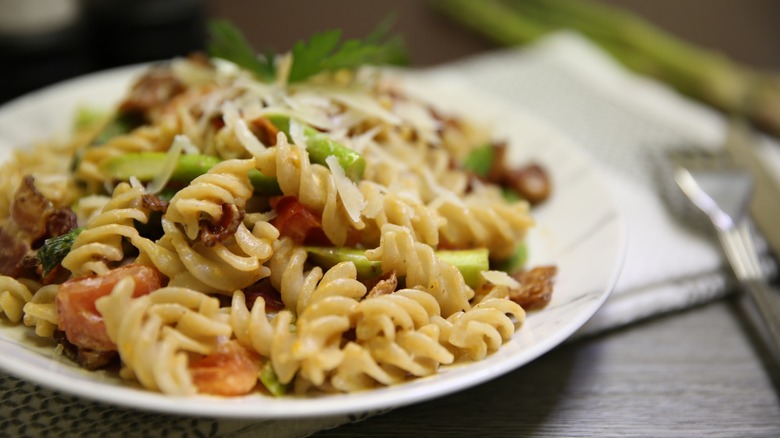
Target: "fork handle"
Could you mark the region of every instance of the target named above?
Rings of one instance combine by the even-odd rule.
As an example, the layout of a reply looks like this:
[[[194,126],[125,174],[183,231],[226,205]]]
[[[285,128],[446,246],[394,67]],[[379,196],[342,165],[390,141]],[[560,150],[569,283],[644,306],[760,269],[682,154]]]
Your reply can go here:
[[[780,351],[780,314],[778,314],[777,307],[771,295],[771,292],[766,282],[762,280],[755,280],[741,281],[745,289],[749,294],[758,309],[762,319],[768,330],[771,338],[774,343],[776,348]]]
[[[760,261],[752,237],[748,222],[744,219],[737,227],[727,230],[719,230],[718,235],[727,258],[741,286],[749,295],[756,306],[774,344],[776,352],[780,352],[780,311],[773,297],[761,268]]]

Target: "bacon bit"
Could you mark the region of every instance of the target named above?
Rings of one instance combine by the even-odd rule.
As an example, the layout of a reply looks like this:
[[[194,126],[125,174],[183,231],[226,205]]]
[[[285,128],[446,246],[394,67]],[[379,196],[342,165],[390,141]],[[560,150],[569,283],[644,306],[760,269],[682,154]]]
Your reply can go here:
[[[131,276],[135,281],[134,297],[142,296],[160,288],[164,281],[163,276],[156,268],[137,264],[132,264],[114,269],[104,276],[88,276],[69,280],[61,284],[56,295],[56,302],[59,318],[59,329],[65,332],[68,341],[80,348],[98,351],[116,350],[116,346],[108,337],[102,317],[95,307],[96,300],[111,293],[115,285],[123,278]]]
[[[379,296],[393,293],[396,289],[398,285],[398,280],[396,272],[393,270],[377,278],[376,284],[372,287],[366,296],[366,298],[371,298]]]
[[[0,274],[15,277],[17,277],[23,268],[23,262],[27,253],[30,249],[30,242],[19,238],[18,234],[6,231],[5,227],[0,227]]]
[[[472,174],[468,184],[469,192],[475,179],[486,181],[513,190],[532,205],[538,204],[544,201],[550,196],[552,189],[552,184],[546,171],[539,165],[534,163],[518,168],[508,168],[507,155],[508,147],[504,142],[492,144],[493,152],[493,160],[487,174],[483,177]]]
[[[29,262],[25,262],[25,258],[34,257],[33,248],[37,248],[47,237],[56,237],[69,231],[76,226],[76,215],[68,208],[55,208],[52,202],[40,193],[34,185],[34,178],[30,175],[26,175],[14,195],[9,218],[0,223],[0,274],[16,277],[22,275],[24,268],[29,267]],[[34,270],[28,270],[33,274]]]
[[[277,212],[276,216],[271,222],[279,231],[281,236],[291,238],[297,245],[328,246],[334,246],[324,231],[322,225],[321,215],[313,211],[303,204],[294,196],[279,196],[270,198],[270,206]],[[344,247],[353,247],[360,241],[360,235],[358,231],[350,227]]]
[[[462,130],[462,123],[460,119],[453,117],[444,115],[438,111],[433,107],[428,107],[428,109],[434,119],[440,122],[440,126],[438,130],[440,133],[446,129]]]
[[[59,236],[69,232],[77,227],[77,215],[68,207],[64,208],[56,209],[46,218],[46,233],[44,237],[46,238]]]
[[[89,370],[93,370],[101,368],[110,364],[119,357],[117,351],[101,351],[91,350],[84,348],[80,348],[69,342],[64,332],[60,330],[55,330],[53,337],[63,347],[62,351],[65,356],[83,368]]]
[[[500,184],[504,182],[505,175],[509,172],[506,156],[507,156],[507,144],[504,142],[497,142],[492,144],[493,154],[493,159],[491,165],[485,178],[488,181]]]
[[[142,203],[143,207],[152,211],[160,212],[165,213],[169,205],[170,204],[166,201],[153,194],[143,194],[142,197]]]
[[[253,134],[266,146],[274,146],[276,143],[279,130],[267,118],[262,117],[253,120],[249,123],[249,127]]]
[[[216,132],[226,126],[226,124],[224,120],[223,115],[219,114],[213,116],[209,119],[209,123]]]
[[[34,178],[30,175],[26,175],[22,180],[20,187],[16,191],[11,209],[11,218],[17,226],[18,230],[32,236],[35,240],[45,232],[46,218],[54,209],[53,204],[38,191],[34,184]]]
[[[212,218],[199,220],[200,228],[199,238],[206,246],[211,247],[226,240],[230,237],[233,236],[244,218],[245,212],[232,203],[222,203],[222,215],[218,222],[213,222]]]
[[[153,110],[159,109],[177,95],[185,91],[186,87],[176,78],[169,66],[157,66],[150,69],[142,76],[138,80],[133,86],[127,98],[123,101],[119,107],[119,113],[140,113],[146,115]]]
[[[194,64],[203,67],[210,67],[210,58],[204,53],[199,51],[195,51],[190,53],[187,57],[188,60]]]
[[[249,393],[256,387],[261,366],[261,357],[243,346],[234,340],[219,345],[214,353],[192,361],[189,366],[193,381],[199,393],[224,396],[237,396]]]
[[[509,298],[513,301],[517,303],[526,310],[530,310],[542,308],[550,301],[553,290],[553,281],[557,271],[557,266],[542,266],[533,268],[529,271],[525,271],[518,273],[512,276],[520,283],[520,289],[509,291]]]
[[[266,312],[278,312],[284,309],[285,305],[281,298],[280,294],[272,285],[269,278],[267,277],[249,286],[243,290],[245,297],[248,309],[251,310],[255,302],[256,298],[261,297],[264,299]]]
[[[541,203],[548,198],[551,192],[551,183],[547,174],[538,164],[533,164],[517,169],[509,170],[505,173],[503,178],[504,184],[514,190],[531,204],[534,205]]]

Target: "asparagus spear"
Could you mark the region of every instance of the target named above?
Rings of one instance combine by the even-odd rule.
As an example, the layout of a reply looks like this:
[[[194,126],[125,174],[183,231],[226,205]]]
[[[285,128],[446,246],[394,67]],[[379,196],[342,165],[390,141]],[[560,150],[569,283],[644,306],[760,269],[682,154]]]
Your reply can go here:
[[[327,166],[325,159],[329,156],[335,156],[348,177],[353,180],[359,180],[362,176],[365,169],[365,158],[357,152],[331,139],[328,135],[317,130],[307,125],[297,122],[303,126],[303,134],[307,142],[307,151],[312,162]],[[290,117],[283,115],[267,115],[266,118],[278,129],[290,137]]]
[[[668,83],[684,94],[729,113],[740,113],[771,134],[780,135],[780,76],[741,65],[722,55],[687,43],[667,33],[637,16],[616,8],[586,0],[485,0],[478,2],[467,0],[434,0],[433,5],[456,20],[502,45],[512,45],[529,43],[548,33],[565,28],[576,30],[587,36],[629,68],[639,73],[650,75]]]
[[[364,254],[364,250],[350,248],[320,247],[306,247],[306,251],[313,262],[324,267],[328,268],[345,261],[350,261],[354,263],[357,270],[358,277],[363,278],[375,277],[382,274],[381,262],[368,260]],[[481,281],[480,272],[489,270],[488,253],[487,249],[481,248],[466,250],[449,250],[435,251],[438,259],[453,264],[461,273],[466,283],[470,286],[475,287],[479,285]]]
[[[80,227],[74,229],[69,232],[56,237],[50,238],[45,240],[43,246],[37,251],[37,257],[42,266],[44,277],[61,262],[69,252],[74,242],[78,236],[84,229]]]
[[[268,390],[271,395],[278,397],[285,395],[287,392],[287,385],[280,382],[272,367],[271,361],[270,360],[265,363],[260,372],[259,378],[264,387]]]
[[[93,146],[98,146],[104,144],[112,138],[121,135],[126,134],[143,124],[143,119],[138,113],[126,112],[125,113],[121,113],[110,119],[93,140],[90,145]]]
[[[114,180],[128,180],[132,175],[142,181],[150,181],[162,170],[167,154],[163,152],[142,152],[121,155],[111,158],[101,163],[100,169],[103,174]],[[221,161],[218,157],[196,154],[184,154],[179,157],[176,167],[171,177],[171,181],[188,182],[205,173],[212,167]],[[276,179],[267,176],[252,168],[248,174],[250,180],[253,186],[259,193],[267,195],[277,195],[282,194]]]

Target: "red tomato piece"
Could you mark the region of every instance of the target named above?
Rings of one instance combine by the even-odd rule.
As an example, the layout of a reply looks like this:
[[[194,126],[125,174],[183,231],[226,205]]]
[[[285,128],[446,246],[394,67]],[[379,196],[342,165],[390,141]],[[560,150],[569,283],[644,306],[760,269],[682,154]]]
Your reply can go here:
[[[190,363],[189,368],[193,378],[193,382],[200,393],[224,396],[236,396],[246,394],[253,390],[257,383],[261,364],[260,356],[253,352],[248,350],[234,340],[219,345],[214,353],[195,360]]]
[[[281,236],[290,238],[297,244],[301,244],[321,246],[331,246],[332,244],[325,234],[322,228],[321,216],[311,210],[299,201],[297,197],[293,196],[274,197],[271,201],[272,208],[276,211],[277,215],[271,222],[279,231]]]
[[[134,297],[142,296],[160,288],[163,283],[163,276],[156,268],[142,265],[132,264],[114,269],[104,276],[88,276],[69,280],[60,285],[56,298],[56,304],[59,316],[59,329],[64,331],[69,342],[81,348],[102,351],[116,350],[116,346],[108,337],[103,319],[95,306],[95,301],[101,297],[108,295],[119,281],[126,277],[131,276],[135,281]]]

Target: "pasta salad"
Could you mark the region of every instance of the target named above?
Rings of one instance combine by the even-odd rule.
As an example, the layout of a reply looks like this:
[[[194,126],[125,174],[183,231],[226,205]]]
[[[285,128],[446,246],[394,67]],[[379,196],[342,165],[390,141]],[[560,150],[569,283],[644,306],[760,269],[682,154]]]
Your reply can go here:
[[[526,310],[545,306],[552,293],[555,266],[526,268],[524,239],[533,222],[530,206],[543,201],[552,191],[544,169],[531,163],[513,167],[504,156],[507,148],[484,126],[406,94],[397,79],[370,65],[391,61],[398,48],[375,37],[340,44],[338,33],[324,33],[281,56],[256,56],[233,27],[217,22],[210,56],[199,54],[149,66],[110,113],[79,112],[71,139],[15,151],[0,173],[0,316],[31,328],[39,337],[52,338],[63,355],[87,369],[116,368],[121,377],[162,394],[236,396],[259,392],[277,396],[361,391],[431,375],[452,364],[482,359],[499,348],[523,324]]]

